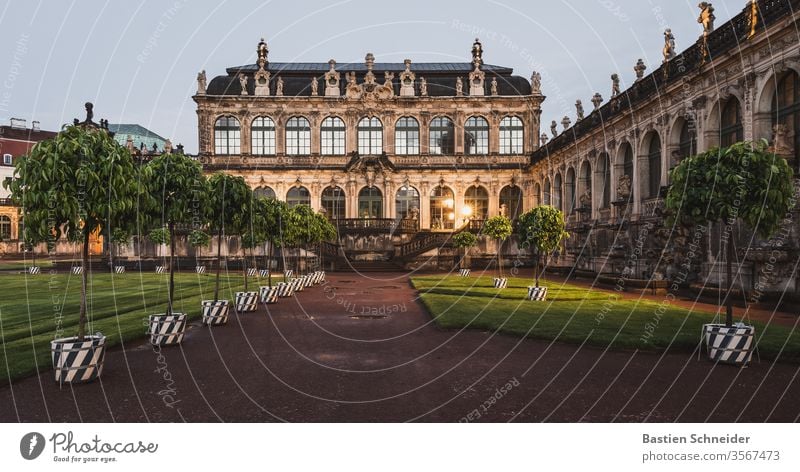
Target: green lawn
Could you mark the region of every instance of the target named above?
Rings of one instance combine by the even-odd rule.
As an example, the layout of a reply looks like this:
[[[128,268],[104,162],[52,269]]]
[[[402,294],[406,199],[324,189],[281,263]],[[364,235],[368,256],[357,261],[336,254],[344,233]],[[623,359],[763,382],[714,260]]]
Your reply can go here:
[[[74,336],[77,332],[77,323],[80,298],[80,276],[67,274],[52,275],[46,273],[35,276],[0,274],[3,295],[0,301],[0,384],[34,373],[38,364],[40,370],[50,370],[50,344],[60,323],[63,336]],[[90,278],[90,333],[100,331],[108,337],[107,342],[111,346],[146,335],[148,315],[165,312],[168,276],[165,274],[129,272],[123,275],[96,274]],[[175,310],[187,313],[191,319],[200,317],[200,301],[213,296],[214,274],[201,275],[186,273],[175,275]],[[233,292],[243,289],[243,277],[238,275],[223,276],[221,282],[224,297],[233,301]],[[255,277],[250,277],[248,289],[257,291],[259,283]],[[273,283],[283,279],[273,276]]]
[[[665,349],[690,351],[697,346],[702,324],[712,321],[714,314],[701,311],[690,311],[658,302],[618,299],[613,291],[592,290],[574,285],[557,283],[541,283],[548,287],[547,301],[541,302],[526,301],[527,287],[533,283],[528,279],[509,278],[508,288],[501,290],[493,288],[491,277],[424,276],[411,278],[413,285],[419,290],[421,299],[439,327],[450,329],[470,328],[504,332],[515,335],[564,342],[622,349],[639,349],[660,351]],[[800,360],[800,333],[790,327],[754,322],[761,357],[774,359],[784,348],[780,358],[786,360]]]

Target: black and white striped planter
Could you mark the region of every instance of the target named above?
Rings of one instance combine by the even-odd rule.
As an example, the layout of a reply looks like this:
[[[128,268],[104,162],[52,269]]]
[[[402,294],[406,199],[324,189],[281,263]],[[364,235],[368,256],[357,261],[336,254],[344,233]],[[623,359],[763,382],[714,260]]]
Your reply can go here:
[[[314,284],[319,284],[323,282],[324,280],[324,272],[320,271],[316,271],[316,272],[312,274],[312,280]]]
[[[227,300],[220,300],[216,301],[210,300],[204,300],[201,302],[202,312],[202,323],[205,325],[221,325],[226,323],[228,319],[229,301]]]
[[[302,279],[305,285],[305,287],[309,287],[313,285],[313,278],[311,274],[309,274],[304,276],[303,275]]]
[[[462,277],[470,277],[471,270],[469,269],[460,269],[459,272],[459,276]]]
[[[723,324],[707,324],[703,326],[703,332],[709,357],[709,359],[715,362],[737,365],[745,365],[749,363],[751,359],[754,346],[755,332],[754,326],[741,324],[728,327]]]
[[[61,383],[78,383],[89,382],[99,377],[103,370],[106,341],[106,337],[100,333],[86,337],[81,342],[75,337],[57,339],[51,342],[51,350],[53,365],[55,373],[55,381]]]
[[[541,287],[529,286],[528,289],[527,300],[536,301],[543,301],[546,299],[547,291],[547,287]]]
[[[261,269],[260,271],[259,269],[259,277],[264,278],[270,277],[269,276],[269,270],[265,269]]]
[[[301,292],[305,289],[305,284],[302,278],[294,278],[289,282],[292,286],[294,292]]]
[[[152,345],[164,346],[171,345],[176,345],[182,343],[187,322],[187,315],[184,313],[174,313],[169,316],[165,314],[150,315],[149,320],[149,329],[150,341]]]
[[[293,296],[294,290],[293,283],[281,282],[275,285],[278,289],[278,297],[285,298]]]
[[[28,268],[28,274],[32,275],[36,275],[40,274],[41,270],[39,266],[32,266]]]
[[[206,267],[202,265],[198,266],[196,266],[196,270],[195,268],[197,274],[205,274],[206,272]]]
[[[83,267],[81,266],[74,266],[76,267],[72,267],[71,270],[72,274],[76,275],[80,275],[83,274]]]
[[[259,293],[255,291],[249,291],[247,292],[235,292],[235,308],[237,312],[252,312],[257,310],[259,297]]]
[[[502,289],[507,287],[508,278],[494,278],[493,280],[494,286],[495,288]]]
[[[248,268],[247,271],[247,276],[256,276],[257,274],[257,269],[255,268]]]
[[[272,304],[277,303],[278,299],[279,288],[276,286],[271,287],[267,286],[262,286],[259,293],[260,299],[262,303],[267,304]]]
[[[121,274],[125,273],[126,269],[125,266],[114,266],[114,272],[117,274]]]
[[[165,266],[160,266],[160,265],[155,267],[155,273],[159,274],[163,274],[167,272],[166,271]]]
[[[289,269],[284,272],[284,275],[285,279],[291,279],[293,276],[293,270]]]

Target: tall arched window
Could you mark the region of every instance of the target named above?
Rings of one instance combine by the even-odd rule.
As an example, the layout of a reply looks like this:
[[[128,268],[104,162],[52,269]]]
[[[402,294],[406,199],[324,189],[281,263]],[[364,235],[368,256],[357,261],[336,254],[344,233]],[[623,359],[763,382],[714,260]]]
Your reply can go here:
[[[326,155],[345,155],[345,140],[346,128],[343,120],[338,117],[327,117],[322,122],[320,130],[321,154]]]
[[[430,198],[430,228],[434,230],[441,229],[453,229],[455,221],[454,202],[454,194],[447,186],[437,186],[432,190]]]
[[[579,184],[581,195],[578,196],[578,199],[582,208],[585,204],[589,208],[593,207],[591,201],[587,202],[580,201],[583,196],[587,194],[591,196],[592,191],[591,172],[591,165],[588,161],[584,161],[580,168],[579,180]]]
[[[610,204],[611,176],[611,169],[610,158],[608,154],[604,152],[600,155],[600,159],[599,163],[600,167],[601,193],[601,208],[608,208]]]
[[[418,121],[412,117],[401,117],[397,122],[395,128],[395,153],[401,155],[414,155],[419,154],[419,135],[420,133]]]
[[[309,123],[307,119],[303,117],[292,117],[287,121],[285,134],[286,138],[286,155],[309,155],[310,151],[311,131]]]
[[[541,185],[537,182],[534,187],[534,196],[533,194],[534,200],[534,207],[539,206],[543,204],[542,193]]]
[[[634,178],[633,167],[633,150],[630,144],[626,143],[622,151],[623,171],[623,175],[627,176],[630,187],[630,193],[625,199],[621,196],[618,198],[622,200],[632,201],[634,192],[633,189],[637,182]]]
[[[325,211],[327,217],[331,219],[341,219],[345,218],[345,195],[344,191],[341,187],[336,186],[332,187],[328,187],[321,193],[321,206]]]
[[[464,145],[466,154],[475,155],[488,154],[489,150],[489,127],[488,122],[482,117],[474,116],[467,119],[464,130]]]
[[[465,208],[461,210],[469,210],[463,212],[463,216],[481,220],[488,218],[489,200],[488,193],[484,187],[473,185],[466,190],[464,197]]]
[[[258,117],[253,120],[251,127],[251,153],[254,155],[274,155],[276,152],[276,130],[274,122],[270,117]]]
[[[722,110],[720,118],[720,147],[727,147],[735,143],[743,140],[743,131],[741,109],[738,99],[732,96],[726,103]]]
[[[500,193],[500,202],[501,208],[504,204],[507,212],[506,214],[511,220],[516,220],[523,211],[523,196],[521,188],[516,185],[510,185],[503,188]],[[535,191],[538,195],[538,183]],[[535,197],[538,201],[538,196]]]
[[[500,150],[500,154],[522,154],[524,151],[523,141],[524,137],[524,129],[521,119],[515,116],[507,116],[502,119],[500,123]]]
[[[0,240],[7,241],[11,239],[11,218],[5,215],[0,215]]]
[[[564,211],[564,208],[562,204],[563,189],[562,186],[562,178],[560,173],[555,176],[554,180],[553,199],[553,206],[557,209]]]
[[[289,207],[292,207],[300,205],[306,205],[310,206],[311,202],[310,193],[307,188],[301,186],[297,187],[292,187],[287,193],[286,202]]]
[[[403,186],[398,189],[396,193],[395,205],[396,217],[402,219],[411,218],[415,216],[419,219],[420,201],[420,195],[416,188],[409,186]]]
[[[685,119],[681,128],[679,142],[679,148],[678,153],[681,160],[697,154],[697,141],[696,128],[693,119]]]
[[[543,201],[544,205],[551,205],[552,203],[551,186],[549,178],[545,179],[543,193]]]
[[[773,101],[773,111],[772,116],[774,124],[786,124],[788,133],[793,136],[795,157],[795,162],[800,162],[800,77],[795,71],[789,71],[783,75],[778,82],[775,97]]]
[[[572,213],[576,206],[576,194],[577,190],[576,185],[576,178],[574,168],[570,167],[567,171],[565,181],[565,196],[566,204],[564,209],[564,213],[568,215]]]
[[[365,187],[359,192],[358,199],[358,210],[360,218],[382,218],[383,210],[383,199],[381,191],[375,187]]]
[[[455,138],[453,121],[446,117],[435,117],[431,122],[429,129],[429,150],[430,154],[454,154],[454,144]]]
[[[654,198],[659,195],[661,178],[661,146],[659,136],[654,133],[650,141],[647,158],[649,171],[648,174],[648,198]]]
[[[358,142],[358,152],[362,155],[379,155],[383,151],[382,146],[383,130],[381,121],[376,117],[361,119],[357,126]]]
[[[240,141],[241,133],[239,121],[234,116],[224,116],[217,119],[214,126],[215,155],[235,155],[240,153]]]
[[[275,191],[271,187],[265,186],[254,189],[254,193],[256,197],[266,198],[271,199],[275,199],[276,195]]]

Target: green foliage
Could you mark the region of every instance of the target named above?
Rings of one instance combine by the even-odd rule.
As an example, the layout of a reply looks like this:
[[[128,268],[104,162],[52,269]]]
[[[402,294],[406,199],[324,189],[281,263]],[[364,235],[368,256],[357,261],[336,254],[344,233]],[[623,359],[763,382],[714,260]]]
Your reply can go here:
[[[543,205],[534,208],[519,216],[519,230],[521,237],[522,243],[538,250],[537,252],[545,255],[550,253],[557,249],[564,238],[568,238],[570,234],[565,231],[565,222],[563,213],[559,210],[549,205]]]
[[[740,219],[761,236],[768,237],[778,229],[781,221],[794,204],[793,197],[792,171],[786,160],[767,151],[767,142],[763,140],[757,143],[737,143],[727,148],[711,150],[685,159],[671,171],[672,184],[666,198],[666,206],[670,213],[667,224],[671,226],[677,221],[682,224],[705,224],[709,222],[731,222]]]
[[[459,248],[468,248],[473,247],[477,244],[478,240],[476,236],[472,233],[468,231],[462,231],[453,236],[452,241],[454,247]]]
[[[131,236],[129,231],[121,227],[116,227],[111,233],[111,242],[121,245],[126,245],[130,242]]]
[[[259,206],[259,210],[264,218],[266,240],[276,247],[281,247],[283,244],[283,229],[284,221],[289,210],[287,203],[272,198],[267,199],[261,199]]]
[[[201,230],[192,230],[189,234],[187,238],[190,245],[194,247],[201,247],[206,246],[210,243],[211,237],[209,234]]]
[[[483,229],[483,233],[491,238],[503,241],[511,235],[513,230],[512,224],[510,219],[502,215],[497,215],[486,220]]]
[[[165,153],[155,158],[143,168],[143,182],[150,198],[142,207],[149,217],[160,226],[165,226],[181,224],[199,223],[203,221],[207,190],[206,182],[199,164],[186,155],[178,153]]]
[[[168,244],[170,241],[170,231],[166,228],[158,228],[151,230],[148,234],[148,238],[154,243],[159,245]]]
[[[207,218],[211,229],[219,234],[226,233],[232,235],[240,235],[246,228],[249,220],[252,191],[241,176],[234,176],[219,172],[211,176],[208,180],[209,187],[207,212]]]

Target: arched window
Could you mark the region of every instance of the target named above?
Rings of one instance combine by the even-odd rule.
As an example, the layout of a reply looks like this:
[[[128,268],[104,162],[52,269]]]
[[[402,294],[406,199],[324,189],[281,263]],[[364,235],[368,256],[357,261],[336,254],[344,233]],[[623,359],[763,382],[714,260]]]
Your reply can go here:
[[[276,130],[274,122],[270,117],[258,117],[253,120],[251,127],[251,151],[253,155],[276,155]]]
[[[345,194],[342,188],[337,186],[325,188],[321,195],[321,206],[329,219],[341,219],[345,218]]]
[[[795,158],[795,162],[800,162],[800,77],[795,71],[788,71],[778,82],[775,97],[773,101],[773,124],[786,124],[789,135],[793,135]]]
[[[235,155],[240,153],[240,133],[241,133],[239,121],[234,116],[224,116],[217,119],[214,126],[215,155]]]
[[[310,150],[311,130],[308,120],[303,117],[292,117],[287,121],[285,134],[286,138],[286,155],[310,155]]]
[[[679,159],[683,159],[697,154],[697,140],[696,129],[693,118],[689,119],[685,119],[681,128],[679,142]]]
[[[592,191],[591,172],[591,165],[588,161],[584,161],[580,168],[579,180],[579,185],[581,194],[577,197],[579,201],[586,194],[591,195]],[[590,200],[588,203],[580,202],[581,208],[585,205],[589,208],[593,207]]]
[[[412,155],[419,154],[419,123],[414,117],[401,117],[397,122],[395,128],[395,153],[401,155]]]
[[[564,210],[562,203],[563,190],[562,187],[562,178],[560,173],[555,176],[554,180],[553,199],[553,206],[558,209],[562,211]]]
[[[550,181],[549,179],[545,179],[544,187],[543,192],[543,201],[544,205],[551,205],[552,203],[551,186]]]
[[[365,187],[359,192],[358,201],[358,212],[360,218],[382,218],[383,210],[383,201],[382,194],[378,188],[374,187]]]
[[[660,191],[661,163],[661,146],[659,137],[656,133],[651,138],[647,157],[649,170],[648,177],[648,198],[654,198],[658,196]]]
[[[327,117],[322,122],[320,131],[321,137],[321,154],[326,155],[345,155],[345,140],[346,128],[343,120],[337,117]]]
[[[272,199],[276,199],[276,193],[272,188],[267,186],[257,187],[259,188],[254,189],[255,196],[265,198]]]
[[[429,130],[429,150],[430,154],[454,154],[454,138],[455,138],[453,121],[446,117],[436,117],[431,122]]]
[[[601,195],[601,208],[608,208],[610,204],[611,176],[611,169],[610,158],[608,154],[604,152],[600,155],[600,159],[599,163],[600,167],[599,172],[600,170],[601,189],[600,187]]]
[[[311,202],[310,193],[307,188],[301,186],[297,187],[292,187],[287,193],[286,202],[289,207],[292,207],[300,205],[306,205],[310,206]]]
[[[500,202],[501,208],[504,204],[507,212],[506,214],[511,220],[516,220],[523,211],[523,194],[521,188],[516,185],[510,185],[503,188],[500,193]],[[538,201],[538,183],[535,191],[537,195],[536,197]]]
[[[381,121],[376,117],[364,118],[358,123],[357,131],[358,137],[358,152],[362,155],[377,155],[383,153],[382,145],[383,129]]]
[[[6,241],[11,239],[11,220],[8,216],[0,215],[0,240]]]
[[[732,96],[726,103],[722,110],[720,121],[720,147],[727,147],[735,143],[743,140],[743,131],[741,109],[738,99]]]
[[[534,207],[540,206],[543,202],[541,190],[541,185],[537,182],[534,187],[534,196],[533,194],[534,200]]]
[[[473,185],[466,190],[464,197],[464,202],[465,206],[462,210],[462,216],[474,219],[483,220],[488,218],[489,200],[488,193],[484,187]]]
[[[515,116],[507,116],[502,119],[500,123],[500,143],[500,154],[522,154],[524,151],[523,141],[524,135],[524,129],[521,119]]]
[[[395,203],[396,217],[402,219],[410,218],[414,217],[419,218],[420,202],[420,195],[416,188],[409,186],[404,186],[397,189]]]
[[[576,204],[576,178],[574,169],[571,166],[567,171],[566,176],[565,183],[566,195],[565,193],[566,202],[565,209],[564,213],[568,215],[574,211]]]
[[[470,117],[466,122],[464,130],[464,145],[466,154],[475,155],[488,154],[489,150],[489,128],[488,123],[483,117]]]
[[[634,182],[633,177],[633,152],[631,144],[626,144],[623,153],[623,173],[630,179],[631,185]]]
[[[432,190],[430,200],[430,228],[434,230],[443,229],[453,229],[455,221],[454,202],[454,194],[448,187],[442,186],[437,186]]]

